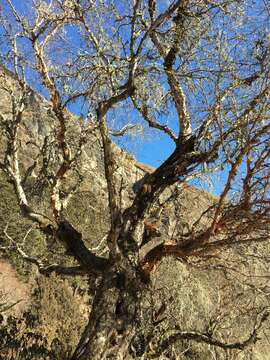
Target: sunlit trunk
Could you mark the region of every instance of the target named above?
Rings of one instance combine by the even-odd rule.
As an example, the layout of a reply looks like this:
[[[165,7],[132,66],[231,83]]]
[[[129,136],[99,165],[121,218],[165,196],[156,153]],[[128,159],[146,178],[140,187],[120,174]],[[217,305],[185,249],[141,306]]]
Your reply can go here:
[[[80,341],[71,359],[72,360],[104,359],[108,358],[117,360],[129,358],[129,352],[130,344],[140,323],[140,317],[139,313],[141,298],[145,285],[142,281],[135,268],[130,268],[121,272],[117,270],[114,265],[110,270],[105,273],[95,295],[88,323],[83,333]],[[116,268],[121,268],[121,262]]]

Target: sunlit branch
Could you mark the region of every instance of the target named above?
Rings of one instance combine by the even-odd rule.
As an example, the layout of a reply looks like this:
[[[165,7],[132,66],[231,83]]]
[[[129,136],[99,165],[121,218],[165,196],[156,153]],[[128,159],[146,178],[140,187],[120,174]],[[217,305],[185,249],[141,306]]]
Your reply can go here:
[[[146,122],[148,123],[149,127],[151,127],[162,131],[166,134],[176,143],[177,143],[177,137],[171,129],[167,126],[159,123],[149,114],[149,110],[147,106],[147,105],[144,104],[141,106],[140,107],[134,96],[132,98],[133,103],[135,107],[141,114]]]
[[[137,131],[141,130],[141,126],[136,124],[128,124],[119,130],[114,130],[110,129],[109,131],[110,135],[115,136],[113,137],[118,137],[131,133],[133,131]]]

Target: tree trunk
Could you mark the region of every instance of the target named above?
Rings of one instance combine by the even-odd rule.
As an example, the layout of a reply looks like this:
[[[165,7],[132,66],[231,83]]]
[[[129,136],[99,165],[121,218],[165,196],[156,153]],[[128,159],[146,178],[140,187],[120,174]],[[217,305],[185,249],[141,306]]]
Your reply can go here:
[[[139,313],[142,293],[146,285],[142,282],[141,277],[137,270],[129,265],[118,262],[118,266],[113,265],[110,270],[104,274],[93,301],[91,312],[88,323],[83,333],[80,341],[71,359],[72,360],[99,360],[108,358],[118,360],[128,358],[129,347],[136,330],[140,323],[140,315]],[[126,269],[121,271],[120,269]]]

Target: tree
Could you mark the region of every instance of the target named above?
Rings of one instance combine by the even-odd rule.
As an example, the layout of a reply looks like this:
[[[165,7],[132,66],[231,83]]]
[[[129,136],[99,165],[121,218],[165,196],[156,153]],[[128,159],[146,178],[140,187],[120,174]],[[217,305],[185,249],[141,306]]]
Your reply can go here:
[[[1,128],[6,140],[0,169],[7,174],[16,194],[22,215],[34,223],[44,235],[65,245],[68,253],[78,264],[77,268],[45,264],[38,258],[29,256],[17,243],[11,245],[24,259],[36,264],[43,273],[56,272],[60,274],[86,274],[100,279],[93,301],[89,321],[71,359],[128,358],[132,353],[131,348],[137,341],[141,318],[140,310],[146,292],[150,285],[150,275],[163,258],[169,256],[178,259],[193,257],[204,259],[242,244],[246,248],[256,243],[266,243],[269,239],[269,160],[270,146],[269,100],[270,40],[265,25],[269,19],[269,9],[264,2],[177,0],[169,2],[152,0],[116,1],[55,0],[47,1],[29,1],[27,11],[14,2],[7,0],[1,6],[1,37],[2,62],[13,71],[19,85],[18,90],[4,84],[1,88],[12,104],[10,113],[1,113]],[[64,192],[65,178],[74,176],[78,185],[81,180],[76,168],[90,132],[101,140],[110,214],[110,230],[106,239],[108,250],[108,257],[98,256],[86,247],[82,235],[66,218],[65,209],[77,185]],[[192,219],[192,225],[185,234],[177,233],[174,239],[158,242],[156,236],[152,239],[148,219],[164,191],[171,186],[177,194],[178,186],[202,174],[222,170],[225,181],[218,200],[196,218]],[[121,198],[121,185],[117,179],[117,161],[112,137],[137,129],[138,125],[151,127],[163,133],[174,143],[174,151],[160,166],[143,178],[131,204],[123,209]],[[37,159],[25,170],[21,169],[19,134],[23,116],[27,114],[33,94],[30,86],[39,91],[47,98],[46,105],[55,122],[53,132],[39,149]],[[265,312],[260,314],[252,332],[244,342],[227,343],[216,339],[211,333],[205,334],[177,330],[173,336],[163,339],[160,349],[164,348],[177,339],[189,339],[225,348],[242,348],[257,341],[257,332],[268,316]],[[25,189],[26,180],[36,171],[36,182],[42,177],[49,188],[52,218],[32,206]],[[69,117],[67,109],[75,105],[81,108],[82,118],[75,145],[68,135]],[[115,129],[112,113],[121,115],[127,107],[137,121],[122,124],[120,119]],[[48,156],[48,149],[53,149],[54,156]],[[202,226],[208,218],[207,226]]]

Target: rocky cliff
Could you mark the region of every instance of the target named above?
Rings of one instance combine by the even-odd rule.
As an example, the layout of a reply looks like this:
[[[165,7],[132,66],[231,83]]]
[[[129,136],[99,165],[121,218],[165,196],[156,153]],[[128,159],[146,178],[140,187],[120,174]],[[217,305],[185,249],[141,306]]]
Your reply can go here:
[[[261,276],[263,267],[250,260],[254,274],[242,275],[246,264],[239,262],[239,274],[229,267],[240,260],[243,249],[238,248],[223,254],[218,253],[212,258],[203,260],[195,259],[178,260],[167,258],[159,266],[152,276],[152,286],[147,303],[157,309],[162,306],[166,307],[161,332],[177,326],[185,330],[194,330],[204,333],[211,330],[224,340],[230,342],[243,340],[252,331],[257,309],[268,306],[268,291],[258,294],[264,283],[253,280],[252,275]],[[91,294],[87,294],[87,279],[76,278],[68,282],[57,279],[51,281],[59,287],[54,288],[47,279],[43,279],[36,273],[36,268],[23,260],[20,255],[7,246],[12,241],[23,243],[24,249],[30,256],[40,256],[50,263],[70,264],[71,260],[65,254],[65,250],[58,244],[47,244],[42,235],[28,222],[21,218],[13,189],[5,174],[1,171],[0,176],[1,197],[0,218],[2,255],[0,269],[7,269],[0,273],[0,285],[7,296],[6,302],[23,300],[24,307],[21,302],[9,311],[29,327],[24,310],[38,319],[38,336],[48,335],[47,350],[51,360],[50,350],[58,347],[60,352],[67,354],[71,351],[65,344],[71,331],[75,334],[70,347],[74,347],[85,320],[85,302],[90,302]],[[103,240],[108,231],[108,209],[106,184],[103,167],[102,149],[98,133],[90,133],[74,174],[65,180],[64,192],[75,190],[66,211],[66,216],[77,229],[82,233],[88,247],[99,254],[106,254],[107,249]],[[29,104],[19,131],[20,145],[20,163],[23,173],[36,161],[38,164],[26,181],[25,186],[32,203],[38,206],[48,217],[52,216],[48,202],[48,188],[39,171],[42,165],[39,158],[40,148],[44,149],[46,141],[51,141],[50,154],[52,161],[58,162],[54,152],[53,135],[55,128],[55,120],[48,110],[47,101],[31,90],[29,97]],[[159,232],[153,237],[160,242],[170,239],[176,239],[178,234],[188,232],[193,220],[201,215],[217,199],[213,196],[186,184],[167,189],[148,220]],[[244,351],[226,350],[217,347],[186,341],[179,341],[167,358],[184,359],[250,359],[266,360],[269,358],[270,348],[265,336],[262,341]],[[149,166],[139,163],[134,157],[115,146],[115,152],[117,160],[117,176],[122,195],[122,206],[126,207],[140,186],[140,180],[154,169]],[[6,120],[11,111],[10,104],[10,96],[4,88],[12,88],[16,95],[17,87],[16,79],[6,69],[1,68],[0,81],[1,86],[0,113]],[[68,137],[72,150],[84,125],[83,121],[71,114],[66,114],[69,118]],[[1,346],[7,359],[13,356],[7,349],[9,345],[5,344]],[[1,144],[1,152],[5,151],[5,138],[2,125]],[[157,353],[153,340],[149,353],[149,359]],[[5,334],[14,326],[4,324]],[[34,310],[28,310],[30,301],[35,302]],[[148,304],[145,316],[151,316]],[[59,312],[57,319],[53,318],[53,311]],[[67,313],[73,320],[69,322],[65,320]],[[25,359],[26,355],[22,353],[16,358]],[[31,290],[39,288],[39,295],[34,291],[31,296]],[[73,319],[79,319],[78,324],[74,327]],[[53,297],[52,304],[48,304],[49,297]],[[13,283],[13,288],[8,288],[7,283]],[[60,337],[59,330],[61,326],[64,330]],[[42,354],[32,359],[46,357]],[[55,345],[56,339],[62,343]],[[78,302],[82,305],[74,307]]]

